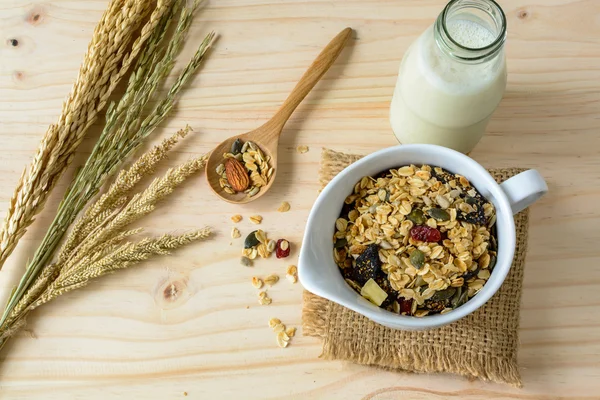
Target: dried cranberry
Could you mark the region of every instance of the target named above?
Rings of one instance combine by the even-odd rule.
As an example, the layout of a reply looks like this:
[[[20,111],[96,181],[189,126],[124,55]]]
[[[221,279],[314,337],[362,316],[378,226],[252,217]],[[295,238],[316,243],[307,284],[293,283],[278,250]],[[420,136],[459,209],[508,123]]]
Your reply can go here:
[[[279,258],[284,258],[288,256],[289,256],[291,247],[289,242],[287,240],[283,239],[279,239],[276,244],[276,257]]]
[[[399,301],[400,309],[400,314],[405,315],[412,315],[412,306],[413,300],[411,299],[399,298],[398,301]]]
[[[410,230],[410,234],[412,238],[419,241],[430,242],[439,242],[441,239],[441,235],[440,231],[434,228],[427,226],[415,226]]]

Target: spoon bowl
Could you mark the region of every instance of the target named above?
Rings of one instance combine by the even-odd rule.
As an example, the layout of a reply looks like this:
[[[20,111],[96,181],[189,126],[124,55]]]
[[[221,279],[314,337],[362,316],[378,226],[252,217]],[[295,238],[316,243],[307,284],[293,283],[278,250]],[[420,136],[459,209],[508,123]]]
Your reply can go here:
[[[267,192],[273,183],[277,172],[277,151],[279,135],[267,135],[268,131],[263,129],[264,125],[259,128],[249,132],[231,137],[220,143],[211,153],[207,162],[206,171],[206,177],[209,184],[214,193],[222,199],[230,203],[240,204],[244,204],[257,199]],[[220,185],[220,176],[216,171],[218,166],[225,161],[223,155],[231,152],[232,146],[237,139],[241,139],[244,143],[249,141],[255,143],[261,150],[269,161],[269,165],[274,168],[273,173],[267,182],[267,185],[260,188],[259,192],[255,195],[250,197],[245,192],[238,192],[234,194],[227,193]]]
[[[285,124],[297,107],[335,61],[343,49],[352,32],[352,28],[346,28],[339,33],[321,52],[302,77],[276,114],[263,125],[249,132],[228,138],[218,145],[211,153],[208,159],[205,171],[207,180],[213,192],[224,201],[237,204],[244,204],[260,198],[269,190],[275,180],[277,172],[277,157],[279,138]],[[226,192],[220,183],[221,177],[217,172],[219,165],[225,162],[224,154],[231,152],[233,143],[239,138],[244,142],[252,142],[258,146],[263,153],[273,171],[265,186],[260,187],[258,193],[252,196],[243,192],[239,192],[232,194]]]

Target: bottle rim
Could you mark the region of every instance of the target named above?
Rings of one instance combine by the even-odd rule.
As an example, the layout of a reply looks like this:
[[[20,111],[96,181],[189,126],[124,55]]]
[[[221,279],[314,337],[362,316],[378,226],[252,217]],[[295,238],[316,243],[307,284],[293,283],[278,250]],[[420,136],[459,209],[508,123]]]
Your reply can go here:
[[[469,1],[461,0],[451,0],[444,8],[436,22],[436,30],[444,32],[442,36],[439,31],[436,37],[436,41],[439,47],[454,58],[464,61],[479,61],[489,58],[494,55],[502,48],[506,38],[507,29],[505,13],[497,2],[493,0],[473,0]],[[495,22],[499,22],[500,29],[495,38],[491,43],[483,47],[477,48],[473,48],[463,45],[455,40],[448,31],[446,23],[451,10],[461,3],[466,3],[466,6],[478,9],[488,14]],[[491,13],[495,10],[500,20]]]

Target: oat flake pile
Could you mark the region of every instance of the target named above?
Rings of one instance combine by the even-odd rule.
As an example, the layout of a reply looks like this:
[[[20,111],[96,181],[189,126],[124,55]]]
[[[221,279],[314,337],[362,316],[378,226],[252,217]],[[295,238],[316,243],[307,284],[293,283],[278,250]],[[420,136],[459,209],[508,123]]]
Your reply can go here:
[[[334,234],[334,258],[348,284],[359,293],[377,305],[399,314],[421,317],[435,313],[445,313],[464,304],[481,290],[490,276],[496,260],[495,213],[493,205],[477,192],[463,176],[452,174],[438,167],[409,165],[386,171],[375,177],[363,177],[354,187],[353,193],[346,198]]]

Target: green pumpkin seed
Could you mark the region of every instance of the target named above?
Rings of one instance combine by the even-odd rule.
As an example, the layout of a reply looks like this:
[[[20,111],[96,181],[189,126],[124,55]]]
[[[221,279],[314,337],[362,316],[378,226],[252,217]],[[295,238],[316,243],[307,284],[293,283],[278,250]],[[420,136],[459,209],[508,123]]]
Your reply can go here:
[[[244,244],[244,248],[251,248],[260,244],[260,242],[256,237],[256,232],[258,231],[252,231],[246,238]]]
[[[463,287],[458,287],[456,291],[451,300],[451,304],[450,302],[452,308],[456,308],[461,295],[462,295],[462,293]]]
[[[243,145],[242,141],[238,138],[239,139],[236,139],[232,145],[231,149],[231,153],[235,155],[240,154],[243,146]]]
[[[488,267],[489,270],[492,271],[496,264],[497,260],[496,256],[492,255],[490,255],[490,261]]]
[[[436,301],[444,301],[450,299],[456,293],[457,289],[453,287],[448,287],[447,289],[436,292],[431,298],[431,300]]]
[[[470,196],[466,196],[465,201],[467,204],[472,205],[477,205],[478,203],[478,202],[475,198]]]
[[[452,308],[456,309],[466,303],[468,299],[468,291],[465,287],[464,291],[462,287],[458,289],[456,293],[453,297],[451,301]]]
[[[347,239],[345,238],[340,238],[342,239],[337,239],[334,245],[335,248],[338,249],[345,247],[347,244]]]
[[[464,281],[467,281],[475,277],[478,273],[480,269],[481,268],[476,268],[474,271],[470,271],[464,274],[463,277]]]
[[[407,216],[407,218],[415,224],[417,225],[421,225],[425,223],[426,222],[426,218],[424,215],[423,211],[419,209],[413,209]]]
[[[445,210],[438,208],[432,208],[427,211],[427,212],[431,217],[438,221],[446,221],[450,220],[450,215]]]
[[[495,229],[494,229],[490,232],[491,234],[490,239],[490,250],[497,250],[497,241],[495,237],[496,233]]]
[[[416,248],[411,254],[410,256],[410,260],[412,264],[415,268],[420,269],[422,268],[425,262],[425,254]]]

